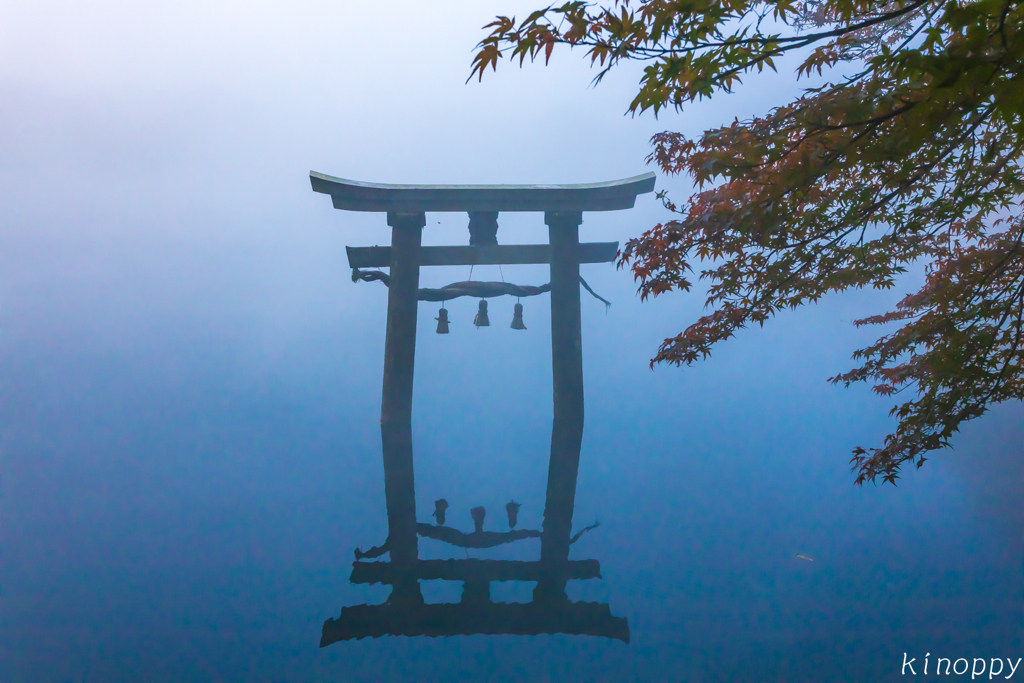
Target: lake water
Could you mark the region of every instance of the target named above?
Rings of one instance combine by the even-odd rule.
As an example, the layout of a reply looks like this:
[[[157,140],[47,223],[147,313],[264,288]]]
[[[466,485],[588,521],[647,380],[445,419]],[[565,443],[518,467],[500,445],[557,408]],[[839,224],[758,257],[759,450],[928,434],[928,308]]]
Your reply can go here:
[[[29,239],[7,254],[10,298],[2,317],[2,596],[0,600],[0,681],[662,680],[717,681],[896,681],[904,658],[947,657],[1014,658],[1022,653],[1021,410],[1004,405],[958,437],[958,446],[892,486],[853,488],[844,453],[886,429],[885,405],[864,391],[833,388],[822,380],[849,356],[848,311],[875,303],[854,297],[793,314],[731,342],[713,360],[683,371],[646,366],[658,334],[691,313],[678,297],[672,307],[633,300],[629,280],[609,266],[582,266],[594,289],[614,300],[610,311],[584,293],[582,306],[586,417],[572,522],[573,533],[600,521],[571,546],[570,560],[597,560],[600,577],[568,580],[561,599],[586,605],[569,618],[552,602],[525,616],[522,607],[427,617],[416,599],[394,598],[390,614],[347,623],[344,639],[320,648],[325,624],[353,606],[384,604],[391,586],[351,582],[355,549],[380,545],[388,536],[379,418],[387,290],[378,283],[351,283],[334,236],[326,246],[307,234],[229,259],[242,240],[197,254],[136,241],[125,252],[67,247],[32,259]],[[485,531],[508,532],[505,503],[519,502],[517,529],[542,529],[551,431],[551,321],[546,295],[524,300],[526,331],[508,329],[513,300],[491,299],[491,328],[474,329],[472,298],[449,302],[451,335],[435,335],[436,304],[420,303],[413,426],[417,522],[434,525],[434,500],[447,500],[446,528],[473,532],[472,507],[486,508]],[[536,581],[496,581],[463,595],[462,580],[418,581],[422,603],[531,603]],[[419,559],[539,561],[541,540],[532,537],[492,548],[464,548],[421,536]],[[357,637],[389,628],[468,631],[470,635]],[[505,277],[539,285],[546,267],[509,267]],[[423,275],[424,285],[465,278],[454,268]],[[539,628],[595,634],[510,635]]]

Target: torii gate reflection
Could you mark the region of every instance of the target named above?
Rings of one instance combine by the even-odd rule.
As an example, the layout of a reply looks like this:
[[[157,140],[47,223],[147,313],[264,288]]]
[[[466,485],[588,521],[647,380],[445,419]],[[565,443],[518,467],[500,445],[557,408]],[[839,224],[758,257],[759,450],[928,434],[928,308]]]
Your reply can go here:
[[[385,604],[344,607],[339,618],[325,621],[320,647],[342,640],[385,635],[539,634],[560,633],[609,637],[629,642],[627,620],[612,616],[608,604],[570,602],[565,594],[567,580],[601,577],[598,560],[569,561],[569,547],[584,419],[579,264],[613,261],[618,243],[580,244],[578,230],[584,211],[606,211],[632,208],[637,195],[653,191],[655,180],[653,172],[620,181],[582,185],[513,186],[445,186],[385,185],[357,182],[310,172],[312,190],[330,195],[336,209],[387,213],[387,223],[392,229],[392,247],[346,248],[356,280],[361,267],[390,267],[381,421],[390,562],[355,562],[350,580],[355,583],[386,583],[394,588]],[[417,523],[411,429],[417,303],[438,290],[419,290],[420,265],[526,264],[550,264],[554,417],[539,561],[455,560],[418,560],[418,533],[460,544],[477,536]],[[503,211],[544,211],[550,245],[496,245],[497,215]],[[421,247],[426,212],[468,212],[470,219],[470,247]],[[461,603],[424,605],[418,581],[431,578],[465,582]],[[490,581],[537,581],[531,603],[509,604],[489,602]]]

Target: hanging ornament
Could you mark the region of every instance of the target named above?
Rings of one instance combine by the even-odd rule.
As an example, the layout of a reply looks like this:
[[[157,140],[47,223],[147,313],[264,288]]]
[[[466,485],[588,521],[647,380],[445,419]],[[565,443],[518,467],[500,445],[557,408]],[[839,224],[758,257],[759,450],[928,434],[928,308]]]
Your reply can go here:
[[[486,513],[485,507],[478,507],[472,508],[470,512],[474,522],[475,532],[479,533],[483,531],[483,526]]]
[[[480,327],[489,326],[489,320],[487,310],[487,304],[486,300],[481,300],[479,303],[478,312],[474,319],[474,325],[479,328]]]
[[[517,302],[514,307],[514,314],[511,325],[510,324],[511,329],[520,330],[525,330],[527,329],[523,321],[523,305]]]
[[[507,512],[509,525],[510,529],[514,529],[517,524],[517,519],[518,511],[521,505],[512,500],[505,506]]]
[[[436,332],[438,334],[449,334],[449,325],[448,312],[443,306],[439,311],[439,316],[434,319],[438,321]]]
[[[432,516],[436,517],[437,524],[442,526],[445,524],[446,510],[449,506],[445,499],[440,499],[435,501],[435,510]]]

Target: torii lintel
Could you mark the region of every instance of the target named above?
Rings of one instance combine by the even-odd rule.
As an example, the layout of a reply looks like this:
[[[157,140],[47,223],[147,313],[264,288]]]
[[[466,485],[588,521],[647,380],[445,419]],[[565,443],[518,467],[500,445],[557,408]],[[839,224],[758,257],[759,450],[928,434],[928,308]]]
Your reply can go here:
[[[370,183],[339,178],[311,171],[310,178],[313,191],[330,195],[335,209],[370,212],[411,213],[434,212],[569,212],[610,211],[633,208],[637,195],[653,191],[656,177],[653,172],[619,180],[585,184],[535,185],[407,185]]]

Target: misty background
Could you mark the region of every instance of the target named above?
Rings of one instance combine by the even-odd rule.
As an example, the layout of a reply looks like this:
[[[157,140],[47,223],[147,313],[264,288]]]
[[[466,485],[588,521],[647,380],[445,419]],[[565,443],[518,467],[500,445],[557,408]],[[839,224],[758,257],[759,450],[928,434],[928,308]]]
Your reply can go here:
[[[647,366],[659,343],[691,323],[703,309],[700,289],[640,303],[631,275],[608,264],[582,266],[582,275],[613,307],[582,296],[586,421],[573,529],[601,521],[573,547],[573,558],[600,560],[603,579],[569,582],[570,598],[606,602],[631,625],[631,644],[572,636],[363,639],[318,649],[321,625],[347,605],[385,600],[387,588],[348,584],[353,548],[380,544],[386,535],[379,418],[387,290],[377,283],[352,284],[344,247],[390,243],[384,215],[341,212],[309,187],[308,171],[384,183],[583,183],[644,173],[649,137],[660,130],[700,131],[783,104],[798,90],[793,64],[680,114],[625,116],[641,70],[633,65],[614,71],[596,89],[582,51],[558,54],[550,67],[501,65],[481,82],[466,83],[474,46],[495,14],[527,14],[530,2],[173,2],[2,0],[0,4],[0,682],[93,681],[560,680],[887,680],[897,678],[903,656],[1019,657],[1024,600],[1021,406],[1004,404],[973,424],[898,486],[853,488],[848,462],[852,447],[878,445],[890,428],[892,399],[827,384],[881,328],[854,330],[852,320],[886,310],[922,281],[916,268],[891,292],[853,292],[790,312],[723,344],[711,359],[689,369]],[[428,522],[434,498],[449,500],[449,525],[470,529],[469,507],[485,505],[492,529],[510,497],[522,503],[520,527],[540,528],[551,422],[550,316],[547,296],[524,299],[526,332],[511,331],[512,299],[490,300],[491,328],[473,329],[474,299],[450,301],[451,335],[433,334],[437,304],[420,303],[413,419],[418,518]],[[650,193],[630,211],[584,214],[581,240],[624,242],[667,216]],[[499,243],[546,243],[542,214],[501,214]],[[428,214],[423,244],[467,244],[465,214]],[[476,268],[473,278],[542,285],[549,277],[543,265]],[[423,268],[421,287],[468,279],[466,268]],[[528,601],[530,586],[495,583],[492,599]],[[681,202],[691,189],[687,179],[659,176],[656,184]],[[477,552],[477,557],[536,557],[539,541],[513,550]],[[428,600],[457,599],[458,586],[423,586]],[[445,557],[442,545],[421,539],[420,557]]]

